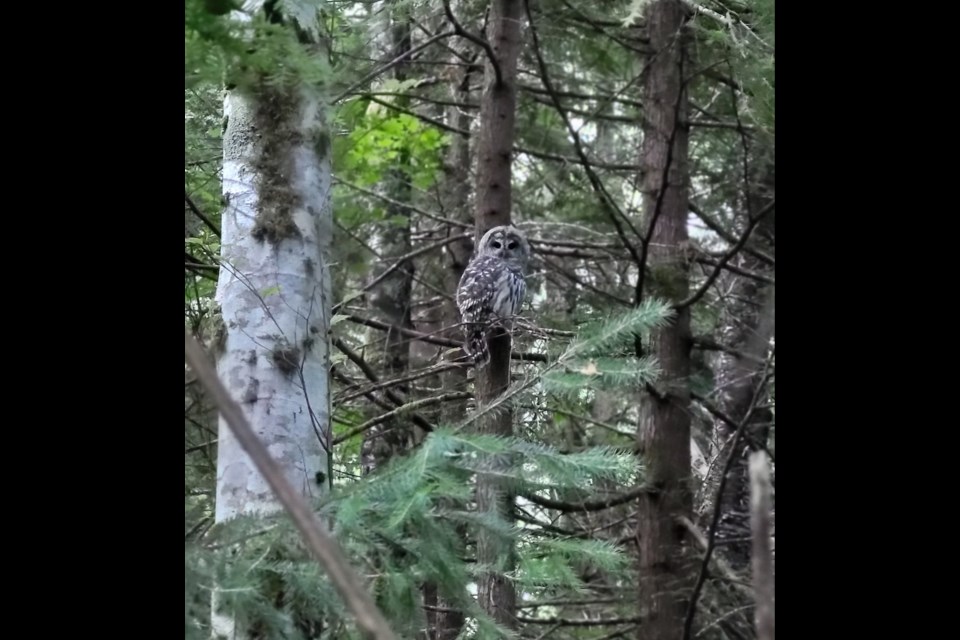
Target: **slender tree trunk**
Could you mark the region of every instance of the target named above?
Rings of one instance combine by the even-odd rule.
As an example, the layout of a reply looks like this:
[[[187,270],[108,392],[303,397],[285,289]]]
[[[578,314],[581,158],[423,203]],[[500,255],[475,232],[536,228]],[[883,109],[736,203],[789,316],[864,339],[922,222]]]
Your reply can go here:
[[[639,636],[645,640],[681,640],[691,581],[690,563],[677,517],[692,515],[689,392],[690,350],[691,346],[689,308],[678,311],[670,324],[651,337],[650,352],[658,359],[663,376],[644,393],[639,424],[639,444],[647,466],[647,481],[654,490],[641,498],[638,529],[640,553],[639,571],[641,608],[646,617]],[[688,171],[687,99],[684,78],[683,8],[679,0],[655,0],[647,6],[646,19],[651,48],[644,79],[644,134],[641,157],[645,219],[653,228],[649,250],[647,283],[651,289],[642,293],[677,302],[689,294],[689,272],[686,260]]]
[[[443,209],[446,216],[457,221],[470,222],[471,216],[468,207],[470,180],[470,152],[469,137],[453,136],[444,161]],[[440,610],[427,612],[431,640],[455,640],[464,624],[464,615],[441,597],[434,585],[427,585],[424,590],[425,603]],[[471,253],[471,240],[463,239],[447,245],[444,250],[444,290],[452,292],[456,290]],[[459,311],[452,297],[443,304],[445,336],[455,340],[463,339],[459,327]],[[467,370],[461,367],[445,371],[440,375],[444,393],[464,390],[467,382]],[[466,400],[442,403],[440,410],[440,425],[455,425],[466,413]],[[452,86],[451,97],[453,102],[468,103],[470,94],[468,89],[472,74],[467,66],[465,71],[456,72],[459,78]],[[470,130],[470,116],[461,107],[449,106],[446,110],[446,122],[457,129]],[[456,360],[464,355],[457,350],[448,352],[446,360]],[[447,233],[456,234],[461,232],[460,228],[450,227]],[[451,61],[455,66],[460,59],[451,53]],[[462,537],[468,536],[465,528],[461,527]]]
[[[262,87],[256,95],[233,90],[224,101],[228,122],[224,139],[224,193],[229,203],[222,220],[222,265],[217,293],[224,324],[222,351],[218,360],[218,372],[274,454],[288,471],[288,479],[307,495],[315,494],[325,483],[318,485],[317,474],[328,469],[324,448],[329,419],[329,351],[326,337],[330,311],[329,240],[331,235],[330,172],[319,99],[304,92]],[[217,522],[245,513],[274,511],[278,506],[266,484],[221,421],[218,458]]]
[[[733,567],[741,571],[749,569],[751,556],[748,457],[750,452],[760,450],[766,446],[772,415],[768,409],[753,407],[759,379],[770,340],[775,334],[775,291],[773,286],[761,286],[753,278],[737,277],[733,290],[736,296],[729,313],[730,317],[722,341],[735,347],[742,355],[721,353],[716,387],[721,390],[720,403],[726,414],[738,423],[744,419],[748,420],[739,449],[733,454],[738,457],[730,469],[724,491],[720,498],[721,517],[716,539],[724,543],[720,548]],[[753,216],[773,200],[773,165],[763,167],[760,178],[749,194],[746,209]],[[750,271],[761,272],[770,270],[759,260],[745,253],[740,256],[739,265]],[[719,420],[716,426],[719,443],[731,443],[736,427]],[[773,236],[773,214],[762,219],[755,233],[757,239]],[[719,453],[723,456],[729,453],[728,444]],[[772,246],[762,246],[765,252],[772,254]]]
[[[480,125],[476,150],[478,161],[477,191],[475,215],[475,243],[492,227],[511,223],[511,205],[512,149],[515,137],[516,77],[521,41],[522,0],[492,0],[488,40],[493,49],[500,76],[488,58],[485,65],[484,92],[481,100]],[[478,602],[497,622],[509,628],[515,628],[516,595],[514,586],[505,575],[515,566],[515,552],[490,534],[481,534],[478,540],[478,562],[498,568],[479,577]],[[488,365],[478,371],[475,382],[476,398],[479,408],[490,403],[505,391],[509,384],[511,337],[502,329],[490,339],[491,360]],[[480,476],[477,489],[477,506],[479,511],[499,511],[508,521],[513,519],[514,496],[494,478]],[[480,429],[498,435],[512,435],[512,411],[504,410],[489,415],[481,421]]]
[[[751,526],[753,547],[752,554],[753,581],[756,598],[755,622],[758,640],[775,640],[775,582],[773,556],[770,541],[771,534],[770,515],[772,504],[770,477],[767,458],[764,452],[757,451],[750,454],[749,467],[751,479]]]
[[[395,258],[408,254],[411,249],[410,209],[403,205],[410,202],[412,195],[409,174],[409,155],[405,152],[400,154],[396,167],[388,173],[387,192],[393,203],[388,204],[377,243],[380,252],[385,258],[374,271],[375,278],[393,265]],[[371,292],[370,297],[376,318],[390,326],[412,328],[411,313],[411,295],[414,270],[413,259],[406,259]],[[368,472],[410,446],[412,434],[409,419],[400,417],[383,422],[365,433],[362,448],[363,471]],[[400,377],[408,372],[410,360],[410,341],[397,330],[389,330],[384,334],[374,331],[371,342],[375,345],[384,379]],[[411,47],[411,33],[410,8],[404,3],[396,3],[390,18],[391,51],[389,58],[394,59],[408,52]],[[402,62],[394,67],[394,77],[402,83],[408,76],[408,62]],[[401,397],[408,399],[408,387],[404,385],[392,389]],[[402,97],[397,100],[400,107],[407,107],[408,100]]]
[[[332,234],[330,140],[320,96],[305,86],[278,85],[263,79],[257,87],[236,87],[225,95],[223,190],[226,206],[222,216],[222,264],[216,297],[223,319],[217,346],[217,372],[269,450],[285,471],[286,479],[307,497],[319,496],[328,485],[329,465],[326,449],[329,439],[329,346],[327,337],[331,313],[330,240]],[[281,509],[268,486],[221,417],[219,429],[215,520],[220,523],[240,515],[270,513]],[[229,638],[237,637],[230,614],[214,610],[214,631]]]

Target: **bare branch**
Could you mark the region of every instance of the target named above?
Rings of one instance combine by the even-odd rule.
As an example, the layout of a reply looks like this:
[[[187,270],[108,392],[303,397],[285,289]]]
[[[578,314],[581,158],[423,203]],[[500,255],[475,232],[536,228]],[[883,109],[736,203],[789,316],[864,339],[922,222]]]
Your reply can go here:
[[[642,486],[623,494],[600,500],[577,503],[570,503],[541,497],[534,494],[526,494],[522,497],[542,507],[568,512],[579,511],[598,511],[629,502],[642,495],[655,492],[650,487]]]
[[[750,221],[746,229],[738,241],[720,260],[716,267],[699,289],[684,300],[673,306],[678,310],[693,304],[703,296],[716,279],[721,271],[729,260],[741,250],[749,238],[753,230],[761,220],[775,208],[775,201],[771,201],[754,217]]]
[[[374,320],[350,314],[345,317],[350,321],[384,331],[390,330],[399,332],[411,338],[432,344],[454,348],[462,348],[462,342],[427,334],[403,327],[393,326]],[[545,354],[522,352],[511,352],[511,358],[516,360],[536,362],[547,362],[547,358]]]
[[[621,217],[635,234],[639,235],[629,218],[625,215],[607,191],[602,182],[594,171],[582,145],[578,131],[574,128],[555,91],[549,76],[546,64],[540,50],[539,38],[529,5],[529,0],[525,0],[524,4],[533,41],[533,50],[537,60],[542,82],[574,142],[574,147],[581,164],[586,172],[590,183],[599,198],[604,209],[615,228],[622,242],[642,271],[642,264],[639,253],[633,244],[628,238],[620,221]]]
[[[365,422],[346,433],[334,439],[332,444],[337,445],[349,439],[397,416],[428,406],[448,401],[465,399],[473,396],[468,392],[451,392],[443,395],[413,401],[400,406],[386,413],[371,419]]]
[[[401,63],[415,54],[436,42],[445,38],[455,35],[455,31],[444,31],[430,38],[420,45],[409,50],[398,56],[388,63],[369,73],[359,81],[337,96],[333,99],[332,103],[336,103],[351,95],[372,80]]]
[[[220,231],[198,208],[185,190],[185,199],[186,203],[193,213],[219,238],[221,237]]]
[[[459,22],[454,15],[451,8],[448,0],[443,0],[445,15],[450,22],[454,29],[454,33],[482,47],[495,73],[497,86],[502,86],[503,82],[502,72],[495,54],[490,44],[486,40],[467,31]]]

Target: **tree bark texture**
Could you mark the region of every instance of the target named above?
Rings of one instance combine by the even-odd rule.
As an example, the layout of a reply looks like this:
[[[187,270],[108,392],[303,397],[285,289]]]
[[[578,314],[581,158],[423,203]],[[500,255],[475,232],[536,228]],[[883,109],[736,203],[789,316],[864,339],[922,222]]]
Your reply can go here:
[[[681,640],[691,585],[691,563],[677,518],[692,515],[689,390],[690,352],[691,345],[689,308],[677,311],[670,324],[651,335],[650,352],[658,361],[662,372],[661,378],[643,394],[638,429],[639,447],[646,465],[647,482],[653,490],[641,497],[638,523],[640,608],[646,618],[638,636],[646,640]],[[646,7],[646,21],[651,49],[644,75],[644,114],[641,159],[645,225],[653,225],[648,252],[648,290],[640,293],[678,303],[689,294],[689,270],[687,262],[688,166],[687,99],[684,79],[685,51],[683,36],[683,8],[679,0],[655,0]]]
[[[227,205],[222,217],[222,264],[217,294],[223,321],[217,371],[275,458],[284,466],[288,480],[308,496],[322,489],[328,471],[324,447],[329,425],[329,350],[327,337],[331,305],[329,262],[331,228],[329,137],[321,116],[320,98],[299,90],[262,85],[256,93],[234,90],[225,97],[226,131],[224,135],[223,191]],[[240,514],[271,511],[279,508],[268,486],[236,442],[223,422],[219,430],[216,520],[220,522]]]
[[[753,581],[756,598],[755,622],[758,640],[775,640],[775,582],[773,556],[771,541],[770,515],[772,508],[770,475],[767,458],[764,452],[757,451],[750,454],[749,467],[751,483],[751,526],[753,547],[752,556]]]
[[[522,0],[492,0],[489,25],[488,40],[493,49],[499,75],[490,60],[486,59],[478,138],[476,147],[477,165],[475,236],[477,244],[484,233],[491,228],[511,223],[511,206],[512,150],[515,138],[516,84],[517,64],[521,43]],[[498,622],[508,628],[515,628],[516,595],[514,586],[506,575],[515,565],[515,551],[491,534],[481,533],[478,542],[478,563],[494,565],[498,568],[481,576],[478,582],[478,598],[480,606]],[[488,365],[478,371],[475,382],[475,394],[478,407],[488,405],[504,392],[509,385],[511,338],[505,331],[498,331],[489,341],[491,359]],[[514,498],[495,478],[482,476],[478,479],[477,507],[480,512],[495,510],[509,521],[513,520]],[[505,409],[486,415],[479,423],[484,432],[507,436],[512,434],[512,411]]]
[[[221,268],[216,298],[223,319],[216,345],[218,374],[293,488],[309,499],[325,492],[330,476],[328,456],[330,413],[328,332],[331,312],[330,243],[332,227],[329,139],[320,98],[311,91],[263,84],[253,90],[234,89],[225,98],[224,109],[227,122],[224,138],[223,189],[226,206],[222,216]],[[222,418],[219,424],[215,520],[221,522],[246,514],[267,514],[281,509],[271,490]],[[218,606],[218,592],[213,590],[212,626],[218,637],[243,638],[256,633],[255,629],[237,630],[234,617]]]
[[[470,184],[470,138],[463,136],[453,136],[444,159],[444,183],[442,188],[444,215],[455,220],[469,223],[472,216],[468,208]],[[427,610],[428,640],[454,640],[459,634],[465,622],[464,615],[443,598],[434,585],[425,585],[424,596],[426,604],[438,610]],[[445,291],[455,292],[470,257],[472,244],[468,237],[448,244],[444,249],[443,272]],[[459,57],[452,53],[450,57],[456,78],[451,87],[451,98],[453,102],[466,103],[470,101],[469,83],[473,75],[469,67],[463,68],[458,65]],[[454,340],[463,339],[459,326],[460,318],[455,299],[451,297],[443,302],[444,336]],[[439,412],[441,425],[450,426],[462,420],[466,412],[466,400],[443,402]],[[465,390],[467,382],[466,368],[458,367],[440,373],[444,393]],[[450,105],[445,111],[446,122],[457,129],[469,131],[471,117],[464,109]],[[455,360],[464,356],[459,349],[447,353],[447,360]],[[466,527],[459,527],[464,540],[467,535]],[[448,234],[458,233],[458,229],[450,228]]]

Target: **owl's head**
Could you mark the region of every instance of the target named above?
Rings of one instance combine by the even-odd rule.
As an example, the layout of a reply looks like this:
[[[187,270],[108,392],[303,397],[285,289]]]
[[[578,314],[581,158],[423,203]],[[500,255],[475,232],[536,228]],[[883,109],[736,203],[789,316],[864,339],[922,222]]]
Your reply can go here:
[[[509,225],[496,227],[487,231],[482,238],[478,246],[477,255],[492,255],[522,267],[525,266],[530,256],[530,247],[523,233],[515,227]]]

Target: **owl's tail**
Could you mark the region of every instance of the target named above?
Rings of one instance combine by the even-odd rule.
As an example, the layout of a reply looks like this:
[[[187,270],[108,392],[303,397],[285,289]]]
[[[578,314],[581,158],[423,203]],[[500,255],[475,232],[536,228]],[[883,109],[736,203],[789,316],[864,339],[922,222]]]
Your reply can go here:
[[[466,340],[464,346],[464,350],[473,361],[477,368],[481,368],[489,363],[490,357],[488,346],[483,331],[478,328],[476,329],[470,328],[467,332]]]

